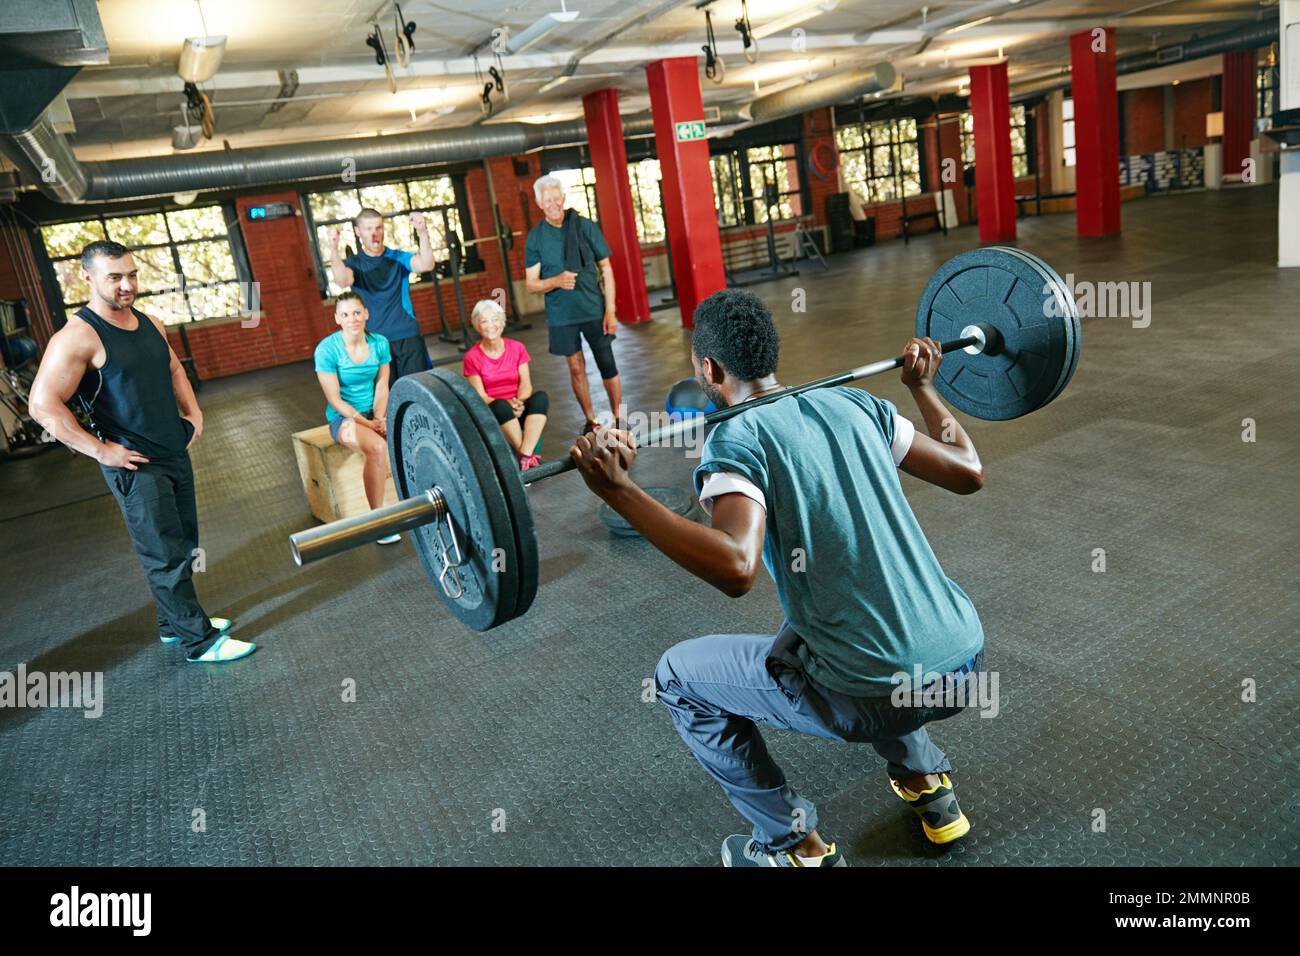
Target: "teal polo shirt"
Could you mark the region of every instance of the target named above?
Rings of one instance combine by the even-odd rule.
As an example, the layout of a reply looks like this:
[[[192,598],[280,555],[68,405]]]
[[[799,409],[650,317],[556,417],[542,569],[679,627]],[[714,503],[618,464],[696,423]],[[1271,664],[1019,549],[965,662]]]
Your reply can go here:
[[[945,575],[903,493],[892,453],[896,407],[859,389],[842,386],[811,391],[755,408],[718,424],[708,437],[693,478],[697,495],[709,473],[736,473],[764,492],[767,514],[763,558],[790,626],[805,640],[798,651],[807,674],[825,687],[858,697],[888,696],[893,689],[892,676],[920,664],[923,672],[946,673],[969,661],[983,647],[984,635],[973,603],[957,584]]]
[[[560,326],[581,324],[602,319],[605,313],[605,299],[599,283],[599,272],[596,263],[611,256],[611,252],[598,226],[590,220],[579,216],[580,237],[594,253],[593,261],[579,273],[574,290],[554,289],[544,295],[544,301],[547,325]],[[525,268],[541,263],[540,278],[547,279],[565,272],[565,244],[563,228],[553,226],[543,218],[528,234],[525,247]]]

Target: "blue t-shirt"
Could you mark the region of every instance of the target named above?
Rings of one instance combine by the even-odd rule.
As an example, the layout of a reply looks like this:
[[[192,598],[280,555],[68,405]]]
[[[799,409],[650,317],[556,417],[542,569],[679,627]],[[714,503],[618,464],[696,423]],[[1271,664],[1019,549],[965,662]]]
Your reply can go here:
[[[735,473],[763,491],[767,512],[763,558],[790,626],[805,640],[798,651],[806,672],[822,686],[857,697],[889,696],[892,676],[920,665],[923,672],[946,673],[969,661],[983,646],[983,629],[969,597],[945,575],[904,496],[892,455],[895,406],[859,389],[841,386],[810,391],[749,410],[716,426],[707,439],[694,478],[697,495],[710,472]]]
[[[419,327],[415,318],[409,292],[410,263],[415,254],[385,247],[378,257],[359,252],[346,258],[343,263],[353,272],[354,280],[351,288],[360,296],[368,311],[367,330],[395,341],[419,335]]]
[[[335,332],[320,342],[315,351],[315,368],[317,372],[333,373],[338,376],[341,399],[360,412],[372,412],[374,407],[375,382],[381,367],[390,363],[391,357],[389,342],[384,336],[374,334],[367,330],[366,335],[369,350],[365,360],[360,363],[353,362],[344,343],[342,332]],[[328,422],[343,417],[327,403],[326,414]]]

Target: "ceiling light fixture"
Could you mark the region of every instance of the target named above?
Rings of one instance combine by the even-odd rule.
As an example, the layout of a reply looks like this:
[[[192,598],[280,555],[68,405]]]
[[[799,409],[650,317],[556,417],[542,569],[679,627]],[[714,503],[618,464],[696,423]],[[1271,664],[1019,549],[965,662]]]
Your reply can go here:
[[[580,16],[579,11],[567,11],[563,0],[561,0],[561,11],[545,14],[520,33],[508,37],[504,46],[504,53],[517,54],[539,41],[558,27],[572,22]]]
[[[186,38],[178,62],[177,73],[185,82],[198,84],[209,80],[217,71],[223,59],[227,36],[209,34],[203,14],[201,2],[196,1],[204,35]]]
[[[994,18],[991,16],[985,16],[985,17],[954,27],[944,32],[944,35],[954,34],[971,28],[991,22]]]
[[[786,15],[754,29],[751,35],[756,39],[763,39],[804,22],[823,13],[829,13],[838,6],[838,0],[824,0],[824,2],[816,3],[794,11]]]

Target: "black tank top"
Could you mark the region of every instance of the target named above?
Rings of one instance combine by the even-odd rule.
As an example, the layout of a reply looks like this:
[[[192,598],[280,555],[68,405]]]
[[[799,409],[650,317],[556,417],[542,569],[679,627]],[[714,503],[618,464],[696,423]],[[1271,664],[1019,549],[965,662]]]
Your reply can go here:
[[[145,314],[132,309],[138,324],[137,330],[128,331],[110,324],[86,306],[75,313],[96,331],[106,352],[106,360],[101,369],[89,368],[75,393],[88,412],[98,437],[104,441],[113,441],[151,458],[172,458],[183,454],[194,428],[180,416],[172,384],[168,342]]]

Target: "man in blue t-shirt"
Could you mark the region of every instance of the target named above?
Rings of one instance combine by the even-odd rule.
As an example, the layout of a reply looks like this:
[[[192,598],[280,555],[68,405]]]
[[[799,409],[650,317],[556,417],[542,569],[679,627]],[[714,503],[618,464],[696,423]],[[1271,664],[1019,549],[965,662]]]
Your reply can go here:
[[[359,246],[358,252],[343,259],[340,248],[341,237],[338,229],[331,230],[331,271],[335,284],[354,291],[360,296],[369,316],[367,331],[384,336],[388,340],[392,358],[391,370],[393,382],[404,375],[429,369],[432,365],[412,307],[409,291],[411,272],[427,272],[434,268],[435,263],[426,223],[421,212],[412,213],[409,220],[418,237],[419,251],[413,254],[384,246],[384,217],[377,211],[368,207],[362,209],[352,222]]]
[[[708,528],[675,514],[631,482],[627,471],[636,453],[630,434],[600,429],[570,450],[589,487],[672,560],[734,598],[752,589],[761,559],[774,582],[786,620],[775,635],[713,635],[679,643],[662,656],[655,675],[657,693],[689,748],[753,827],[752,834],[730,836],[723,845],[723,863],[738,866],[846,866],[840,850],[820,838],[815,806],[794,791],[766,749],[757,725],[774,726],[843,741],[868,742],[888,761],[891,785],[921,818],[924,833],[934,843],[948,843],[970,830],[953,794],[948,758],[929,738],[925,724],[960,712],[983,668],[983,630],[971,600],[943,572],[902,492],[897,469],[963,495],[982,487],[982,466],[969,437],[946,409],[931,382],[941,360],[938,344],[927,338],[908,342],[902,374],[930,433],[922,434],[888,402],[851,387],[822,388],[772,401],[719,423],[709,436],[694,475],[696,490],[712,521]],[[691,359],[705,393],[721,408],[785,392],[775,378],[779,341],[770,314],[757,296],[726,289],[707,298],[696,310]],[[928,676],[904,696],[896,688],[917,672]]]

